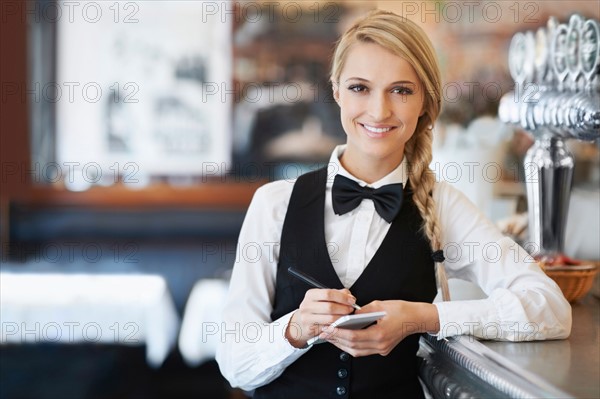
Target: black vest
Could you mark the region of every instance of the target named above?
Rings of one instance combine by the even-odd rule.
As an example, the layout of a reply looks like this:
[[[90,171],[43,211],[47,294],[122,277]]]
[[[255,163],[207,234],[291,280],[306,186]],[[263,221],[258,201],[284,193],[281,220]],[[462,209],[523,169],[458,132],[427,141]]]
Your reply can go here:
[[[388,398],[422,398],[423,394],[418,380],[417,356],[419,333],[407,337],[387,356],[374,355],[354,358],[329,343],[315,345],[286,369],[277,379],[255,391],[254,398],[269,398],[298,399],[327,398],[375,399]],[[313,287],[289,275],[287,267],[293,267],[305,272],[331,288],[341,289],[343,286],[332,265],[324,233],[324,209],[327,172],[325,168],[300,176],[294,186],[283,227],[281,239],[280,258],[277,271],[274,307],[270,317],[274,320],[298,308],[307,290]],[[431,303],[437,293],[430,243],[419,230],[423,221],[412,199],[412,192],[409,186],[405,188],[402,208],[380,246],[364,271],[350,289],[360,305],[365,305],[374,300],[398,299]],[[329,243],[329,249],[335,251],[335,243]]]

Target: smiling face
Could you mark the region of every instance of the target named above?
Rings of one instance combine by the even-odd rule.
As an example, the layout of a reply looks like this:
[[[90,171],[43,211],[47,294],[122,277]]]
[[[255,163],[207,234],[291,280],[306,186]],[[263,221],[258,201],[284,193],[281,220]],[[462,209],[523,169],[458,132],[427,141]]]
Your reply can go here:
[[[341,159],[343,165],[352,173],[360,177],[361,171],[373,176],[373,170],[378,170],[381,178],[392,171],[402,161],[405,143],[413,136],[419,117],[423,112],[423,92],[422,85],[413,68],[406,60],[394,54],[377,44],[357,42],[350,48],[338,82],[333,84],[334,97],[340,106],[342,125],[347,135],[347,147]]]

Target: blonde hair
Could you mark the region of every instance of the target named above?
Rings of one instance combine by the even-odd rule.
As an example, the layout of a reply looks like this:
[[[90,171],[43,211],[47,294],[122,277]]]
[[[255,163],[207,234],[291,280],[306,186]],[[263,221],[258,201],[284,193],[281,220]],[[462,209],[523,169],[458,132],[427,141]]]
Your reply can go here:
[[[441,234],[435,211],[435,205],[431,194],[435,181],[435,175],[429,167],[432,159],[432,127],[441,110],[441,78],[439,68],[433,47],[423,30],[412,21],[391,12],[375,10],[356,22],[337,42],[332,62],[331,75],[331,82],[337,85],[350,49],[356,43],[374,43],[401,57],[411,64],[420,80],[424,92],[423,115],[419,118],[413,137],[405,144],[405,153],[409,167],[409,176],[413,190],[413,199],[423,219],[422,229],[428,239],[434,251],[441,249]]]

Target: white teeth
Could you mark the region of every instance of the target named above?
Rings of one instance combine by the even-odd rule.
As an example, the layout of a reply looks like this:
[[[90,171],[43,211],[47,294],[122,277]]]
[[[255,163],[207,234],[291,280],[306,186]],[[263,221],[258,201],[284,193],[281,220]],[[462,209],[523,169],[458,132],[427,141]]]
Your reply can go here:
[[[375,133],[382,133],[387,132],[392,129],[392,127],[384,128],[377,128],[366,125],[362,125],[369,131]]]

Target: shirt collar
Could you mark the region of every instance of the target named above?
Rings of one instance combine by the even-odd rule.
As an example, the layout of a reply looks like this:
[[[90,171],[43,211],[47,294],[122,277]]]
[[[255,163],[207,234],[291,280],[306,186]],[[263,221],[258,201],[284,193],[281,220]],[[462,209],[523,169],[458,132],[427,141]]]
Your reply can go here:
[[[333,184],[333,180],[336,174],[340,174],[357,182],[362,186],[368,186],[376,189],[384,185],[398,183],[402,183],[405,188],[408,178],[408,174],[406,157],[403,157],[402,163],[387,175],[375,182],[369,184],[354,176],[343,167],[339,159],[346,148],[346,144],[336,146],[331,155],[328,165],[328,173],[327,186],[329,187]]]

